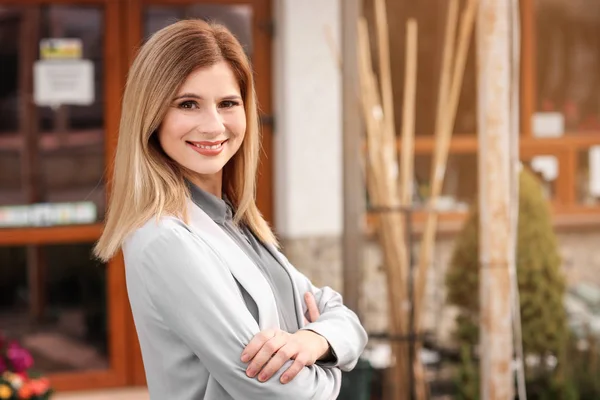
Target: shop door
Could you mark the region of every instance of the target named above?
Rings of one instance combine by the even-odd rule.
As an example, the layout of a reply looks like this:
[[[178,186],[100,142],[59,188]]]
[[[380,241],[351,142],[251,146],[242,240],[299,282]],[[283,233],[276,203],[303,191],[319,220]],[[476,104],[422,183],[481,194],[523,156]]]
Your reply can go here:
[[[124,80],[125,53],[118,48],[122,37],[123,16],[122,3],[112,0],[74,1],[0,0],[0,331],[20,341],[34,356],[34,369],[48,375],[57,391],[88,389],[126,385],[131,379],[131,362],[128,356],[129,315],[121,257],[103,265],[92,258],[91,251],[102,230],[111,160],[113,156],[120,111],[119,101]]]
[[[34,356],[34,369],[50,376],[55,389],[62,391],[145,384],[143,366],[126,292],[123,264],[121,254],[105,265],[92,258],[91,249],[101,233],[117,139],[122,93],[128,68],[140,44],[155,31],[181,18],[215,19],[230,27],[244,45],[252,61],[261,113],[263,140],[258,180],[257,201],[262,214],[274,225],[272,198],[271,36],[272,30],[269,0],[240,1],[54,0],[0,0],[0,331],[20,341]],[[54,98],[64,93],[65,85],[71,87],[69,100]],[[42,80],[46,91],[36,91]],[[84,85],[73,91],[72,85]]]

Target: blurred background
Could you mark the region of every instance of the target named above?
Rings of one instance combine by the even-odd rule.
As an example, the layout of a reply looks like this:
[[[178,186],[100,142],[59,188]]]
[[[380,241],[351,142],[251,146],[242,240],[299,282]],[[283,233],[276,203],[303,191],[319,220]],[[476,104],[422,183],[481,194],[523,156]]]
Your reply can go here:
[[[244,46],[254,66],[263,130],[263,149],[257,197],[260,209],[276,231],[291,262],[318,286],[330,286],[344,293],[372,337],[354,381],[367,381],[368,391],[354,390],[354,398],[384,399],[390,364],[386,275],[376,231],[377,213],[371,212],[364,180],[351,191],[344,182],[348,166],[348,139],[362,147],[362,136],[346,136],[347,118],[360,111],[344,109],[343,33],[345,0],[177,0],[0,0],[0,331],[17,339],[32,353],[36,369],[49,376],[58,393],[145,386],[143,367],[126,293],[122,260],[119,256],[105,266],[91,258],[91,248],[101,233],[119,122],[120,102],[127,71],[139,45],[155,31],[181,18],[208,18],[227,24]],[[519,154],[528,178],[522,178],[520,241],[518,263],[524,338],[532,393],[570,393],[570,398],[599,399],[596,338],[600,335],[600,43],[600,3],[596,0],[520,0],[521,40]],[[435,254],[428,276],[424,318],[425,347],[419,355],[426,365],[431,398],[475,398],[477,380],[476,287],[477,243],[470,217],[478,194],[476,39],[471,40],[442,191]],[[387,0],[392,77],[397,132],[401,132],[406,20],[415,17],[419,24],[418,71],[415,122],[414,212],[411,236],[418,246],[426,217],[417,207],[428,203],[432,158],[436,144],[434,128],[447,10],[447,0]],[[351,195],[367,204],[353,229],[360,229],[361,257],[354,262],[355,279],[346,271],[348,215],[343,212]],[[362,1],[366,19],[373,21],[373,0]],[[54,67],[73,68],[67,77]],[[577,360],[560,370],[566,359]]]

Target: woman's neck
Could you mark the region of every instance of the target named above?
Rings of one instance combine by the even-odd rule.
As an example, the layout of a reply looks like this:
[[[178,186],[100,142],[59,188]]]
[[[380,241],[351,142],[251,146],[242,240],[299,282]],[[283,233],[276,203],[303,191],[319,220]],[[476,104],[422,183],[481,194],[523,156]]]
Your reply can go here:
[[[190,182],[197,186],[201,189],[219,198],[222,198],[222,171],[212,175],[202,175],[195,173],[188,175],[187,178]]]

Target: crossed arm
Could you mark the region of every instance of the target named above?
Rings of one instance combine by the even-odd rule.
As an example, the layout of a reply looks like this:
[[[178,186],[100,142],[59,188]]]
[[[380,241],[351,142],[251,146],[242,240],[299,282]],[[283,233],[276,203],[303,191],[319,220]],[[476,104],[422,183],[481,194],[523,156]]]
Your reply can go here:
[[[338,392],[341,380],[340,368],[353,366],[365,345],[366,337],[355,315],[341,305],[341,296],[330,293],[328,289],[315,289],[301,273],[294,278],[302,293],[310,291],[314,294],[321,315],[302,329],[314,332],[325,339],[337,357],[333,365],[322,366],[317,364],[302,367],[294,378],[285,385],[281,383],[281,375],[293,365],[293,360],[287,360],[280,369],[273,373],[274,378],[263,382],[248,376],[246,371],[248,364],[241,360],[242,353],[260,331],[257,323],[247,309],[237,289],[235,282],[229,271],[212,249],[199,238],[182,229],[173,229],[159,233],[144,249],[140,274],[153,305],[163,320],[189,347],[204,362],[210,373],[234,398],[289,399],[334,399]],[[178,254],[176,259],[164,255]],[[346,326],[333,327],[341,322]]]
[[[327,340],[322,336],[313,331],[307,330],[300,330],[293,334],[280,330],[262,330],[259,334],[255,335],[242,354],[241,361],[249,363],[247,370],[247,375],[252,378],[258,375],[259,381],[264,382],[271,378],[273,374],[281,369],[289,360],[293,360],[292,365],[282,375],[280,381],[285,384],[292,380],[304,367],[313,365],[319,360],[332,358],[332,350]],[[310,319],[304,318],[306,324],[319,319],[320,313],[312,292],[307,292],[304,297]]]

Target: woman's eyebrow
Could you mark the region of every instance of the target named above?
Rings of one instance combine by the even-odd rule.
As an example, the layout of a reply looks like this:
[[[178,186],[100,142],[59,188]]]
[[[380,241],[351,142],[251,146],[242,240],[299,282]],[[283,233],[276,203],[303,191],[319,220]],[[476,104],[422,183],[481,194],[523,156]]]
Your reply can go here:
[[[177,96],[172,100],[176,100],[184,98],[191,98],[200,100],[204,99],[202,97],[196,94],[192,93],[184,93],[182,94]]]
[[[177,96],[172,100],[175,101],[184,98],[190,98],[199,100],[203,100],[204,98],[203,97],[193,93],[184,93],[182,94]],[[242,100],[242,96],[235,94],[231,94],[233,95],[228,95],[223,97],[222,99],[225,100]]]
[[[242,100],[242,97],[238,95],[228,95],[223,97],[223,100]]]

